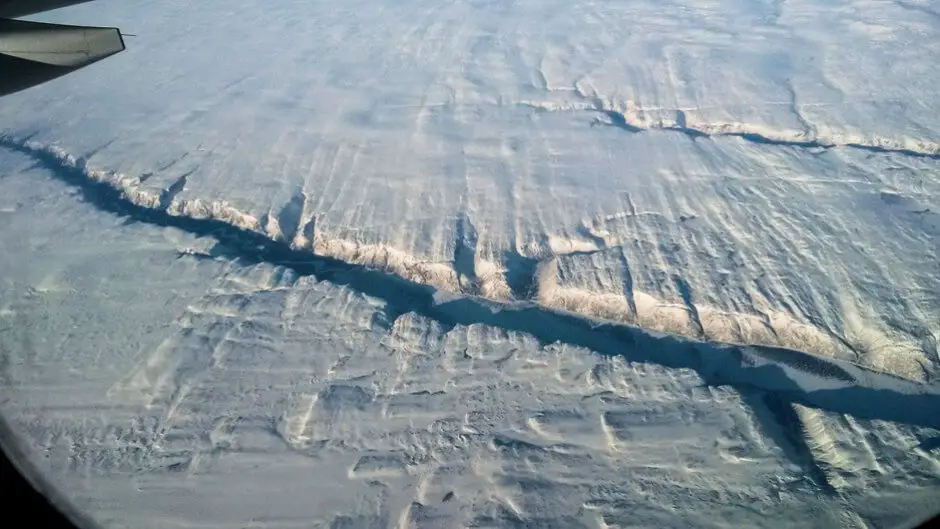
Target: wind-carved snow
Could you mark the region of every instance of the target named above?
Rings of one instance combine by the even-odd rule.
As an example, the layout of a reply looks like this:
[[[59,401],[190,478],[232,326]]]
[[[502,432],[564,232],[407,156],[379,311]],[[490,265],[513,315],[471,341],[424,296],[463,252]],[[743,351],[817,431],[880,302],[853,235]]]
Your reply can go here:
[[[185,26],[139,19],[138,59],[103,62],[98,76],[72,77],[87,89],[72,89],[66,106],[51,84],[14,97],[3,112],[7,135],[16,146],[28,134],[35,150],[59,149],[56,157],[96,169],[91,176],[114,184],[136,203],[195,218],[216,218],[315,253],[377,268],[443,289],[497,300],[524,299],[589,315],[703,339],[784,346],[857,362],[923,381],[937,373],[938,299],[938,131],[931,77],[938,32],[931,20],[889,2],[857,11],[847,0],[831,13],[804,1],[705,7],[694,3],[666,12],[653,3],[492,4],[415,2],[392,11],[365,1],[310,16],[244,4],[230,31],[253,19],[265,21],[264,30],[251,26],[237,46],[213,32],[175,34],[175,28],[218,24],[214,7],[162,11],[162,17],[186,17]],[[301,32],[319,37],[300,41],[268,57],[269,36]],[[167,88],[152,93],[101,80],[109,76]],[[99,128],[88,116],[107,116],[116,104],[125,112]],[[226,69],[211,68],[225,55]],[[56,122],[55,132],[36,123]]]
[[[814,321],[802,322],[792,314],[781,310],[762,312],[752,305],[747,312],[724,311],[697,300],[679,268],[667,280],[674,287],[678,303],[666,303],[636,288],[624,244],[606,226],[644,217],[627,196],[629,210],[582,224],[573,237],[555,235],[525,250],[529,257],[497,262],[485,259],[478,250],[480,236],[466,215],[455,219],[454,257],[451,261],[428,262],[385,244],[364,244],[355,240],[329,238],[318,234],[316,216],[309,211],[307,196],[298,193],[280,212],[258,219],[225,203],[180,198],[188,176],[181,176],[165,190],[153,190],[138,178],[89,167],[87,162],[54,147],[46,147],[32,141],[1,137],[3,146],[26,152],[52,164],[51,169],[74,171],[73,177],[114,186],[126,200],[137,206],[165,211],[169,215],[225,222],[239,229],[259,233],[295,249],[389,272],[408,280],[456,293],[483,296],[497,301],[528,300],[591,317],[636,324],[644,328],[692,337],[735,343],[772,345],[788,347],[826,356],[847,358],[916,380],[929,380],[935,367],[932,352],[936,342],[929,333],[921,344],[887,344],[885,338],[860,318],[855,307],[842,305],[844,333],[834,332]],[[589,270],[611,270],[609,258],[616,259],[619,277],[606,273],[606,284],[584,287],[576,277],[585,267]],[[891,193],[881,192],[882,202],[898,202]],[[698,219],[681,217],[678,223],[691,224]],[[911,214],[932,216],[929,209]],[[613,292],[604,292],[612,284],[618,288]]]
[[[754,526],[775,525],[801,507],[825,513],[809,524],[900,522],[930,503],[940,463],[930,443],[937,435],[936,390],[853,365],[792,351],[704,344],[599,322],[531,305],[498,305],[473,296],[446,295],[388,274],[319,257],[220,222],[185,218],[130,204],[109,186],[76,185],[84,203],[41,168],[2,182],[22,203],[7,219],[15,232],[5,233],[3,263],[14,283],[4,285],[2,323],[15,313],[26,319],[52,305],[56,310],[34,330],[46,340],[74,344],[66,351],[27,342],[31,327],[18,325],[4,342],[5,373],[13,379],[4,412],[52,482],[69,491],[73,505],[90,517],[143,527],[219,525],[303,526],[313,520],[325,526],[560,525],[623,525],[638,519],[688,520],[691,526],[729,514]],[[105,242],[120,258],[103,260],[87,248],[91,241]],[[133,296],[146,276],[148,304],[108,303]],[[129,323],[106,331],[107,343],[95,318]],[[102,342],[134,354],[100,356]],[[15,259],[25,248],[42,258],[33,263]],[[61,244],[43,244],[55,233],[69,236]],[[28,287],[39,281],[46,286],[42,293]],[[179,254],[178,248],[212,249]]]
[[[187,505],[179,525],[201,520],[199,500],[235,495],[224,476],[253,474],[234,499],[215,511],[220,526],[697,525],[696,518],[768,523],[785,508],[793,513],[837,508],[821,525],[884,525],[904,520],[936,482],[936,378],[940,362],[940,103],[935,87],[940,28],[925,2],[443,2],[229,3],[155,8],[96,2],[49,19],[132,21],[135,45],[122,55],[50,84],[3,99],[0,156],[16,154],[67,185],[99,213],[117,214],[128,222],[95,220],[102,247],[151,249],[155,233],[174,233],[174,247],[150,269],[145,257],[119,258],[34,280],[0,301],[3,380],[24,393],[18,425],[38,447],[49,447],[65,476],[97,476],[87,506],[124,498],[157,527],[175,505]],[[140,314],[114,312],[95,274],[122,278],[104,286],[158,284],[155,340],[137,343]],[[72,339],[40,317],[74,295],[94,296],[101,322],[62,326],[86,340],[75,347],[85,364],[46,349]],[[11,248],[56,256],[58,242],[15,196],[0,193],[0,212],[37,237],[9,237]],[[116,490],[108,472],[139,471],[149,501]],[[79,201],[55,195],[72,239],[83,215]],[[90,386],[91,402],[71,417],[60,407]],[[310,475],[324,476],[349,494],[318,489],[310,494]],[[46,329],[47,338],[9,335],[8,326]],[[280,501],[259,503],[274,486],[299,492]],[[65,267],[87,254],[60,243]],[[128,336],[110,364],[106,356],[119,347],[98,333]],[[699,439],[717,439],[710,453]]]
[[[177,210],[153,208],[152,196],[129,185],[118,193],[116,188],[98,199],[101,207],[147,222],[178,226],[196,235],[212,234],[222,242],[241,246],[240,257],[281,265],[297,272],[316,274],[336,282],[341,278],[362,293],[379,296],[388,304],[385,314],[395,325],[403,314],[414,312],[447,326],[482,324],[531,334],[542,343],[565,342],[608,354],[620,354],[624,345],[637,349],[635,360],[658,362],[671,367],[692,367],[709,381],[747,385],[770,391],[804,391],[806,395],[793,397],[816,405],[835,406],[843,412],[935,427],[940,426],[940,419],[927,411],[940,396],[927,386],[837,359],[824,359],[808,352],[756,346],[714,345],[692,342],[631,326],[623,326],[563,312],[557,312],[526,301],[501,302],[470,295],[455,295],[440,291],[419,277],[402,278],[373,272],[380,267],[371,257],[361,264],[309,252],[307,248],[290,248],[262,236],[256,223],[243,223],[247,216],[234,215],[223,206],[197,209],[199,216],[179,215]],[[53,162],[49,168],[60,178],[95,192],[95,187],[128,180],[112,173],[90,170],[83,163],[52,149],[44,151],[28,142],[17,148],[9,139],[1,139],[5,146],[31,154],[43,162]],[[892,403],[870,410],[859,405],[862,401],[833,397],[826,391],[847,390],[854,392],[861,388],[893,394],[903,401],[913,399],[912,404],[903,405]],[[551,299],[557,280],[556,262],[551,258],[536,266],[534,280],[537,297]],[[166,399],[187,389],[170,368],[157,365],[156,379],[143,375],[147,385],[173,386]],[[776,366],[778,373],[751,378],[751,368],[756,374],[764,364]],[[219,360],[214,356],[201,360],[201,371]],[[150,364],[164,362],[157,355],[142,373],[150,372]],[[689,308],[689,313],[698,321],[697,309]],[[186,212],[188,205],[181,204],[178,209]],[[215,217],[205,212],[221,212]],[[231,219],[243,220],[240,226]]]

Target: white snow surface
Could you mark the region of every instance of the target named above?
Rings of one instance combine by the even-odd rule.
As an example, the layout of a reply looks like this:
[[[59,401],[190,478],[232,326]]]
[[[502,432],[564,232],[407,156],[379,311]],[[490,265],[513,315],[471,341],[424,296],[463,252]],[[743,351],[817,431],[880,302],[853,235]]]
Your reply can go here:
[[[119,26],[130,34],[127,51],[75,74],[0,100],[0,408],[30,471],[62,493],[61,502],[87,524],[109,527],[904,527],[935,510],[940,489],[940,148],[940,7],[927,0],[716,0],[656,1],[546,0],[175,2],[104,0],[40,16],[54,22]]]

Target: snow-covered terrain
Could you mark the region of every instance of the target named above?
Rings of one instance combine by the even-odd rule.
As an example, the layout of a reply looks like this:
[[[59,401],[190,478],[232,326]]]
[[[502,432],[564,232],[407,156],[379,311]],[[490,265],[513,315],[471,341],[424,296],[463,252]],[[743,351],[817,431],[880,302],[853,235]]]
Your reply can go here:
[[[89,523],[118,527],[905,527],[936,508],[940,482],[940,72],[940,5],[914,0],[716,0],[656,1],[546,0],[178,2],[104,0],[43,16],[53,22],[116,25],[133,34],[126,52],[57,81],[0,100],[0,409],[32,467]]]

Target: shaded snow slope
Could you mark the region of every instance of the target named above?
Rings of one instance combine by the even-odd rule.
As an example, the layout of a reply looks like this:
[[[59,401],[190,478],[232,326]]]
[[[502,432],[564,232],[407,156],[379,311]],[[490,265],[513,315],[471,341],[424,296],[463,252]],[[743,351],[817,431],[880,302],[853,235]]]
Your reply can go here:
[[[935,256],[940,216],[928,207],[930,194],[918,201],[887,188],[851,192],[841,198],[841,209],[853,200],[860,202],[846,210],[827,209],[824,216],[798,205],[789,211],[786,201],[816,200],[816,207],[833,199],[800,190],[802,182],[746,183],[708,182],[704,186],[730,205],[712,212],[718,219],[690,213],[676,218],[639,210],[628,193],[624,212],[583,222],[574,235],[550,235],[527,256],[504,250],[502,263],[486,259],[480,242],[486,234],[466,213],[438,227],[451,239],[440,243],[452,246],[452,259],[428,262],[388,244],[369,244],[356,239],[332,238],[315,218],[288,231],[296,235],[288,242],[277,219],[297,223],[308,200],[301,192],[275,216],[254,217],[225,201],[181,197],[191,176],[186,173],[165,189],[152,189],[148,179],[103,170],[56,147],[2,135],[0,145],[29,154],[74,181],[108,185],[134,205],[165,215],[219,221],[297,250],[393,273],[404,279],[453,292],[501,301],[527,300],[585,315],[701,339],[796,348],[812,354],[841,358],[916,380],[931,380],[937,366],[937,296],[940,291],[940,262]],[[785,213],[769,211],[773,221],[755,214],[774,207]],[[732,239],[720,231],[740,224]],[[733,310],[721,310],[722,300],[731,300]],[[922,179],[932,176],[929,170],[913,174]]]
[[[66,492],[72,507],[105,526],[114,527],[409,527],[482,526],[617,527],[641,523],[659,526],[890,527],[930,512],[940,477],[937,413],[940,390],[841,362],[787,350],[706,344],[590,320],[527,303],[497,304],[480,298],[452,295],[378,271],[297,250],[221,222],[177,217],[134,205],[109,188],[35,166],[35,159],[3,150],[0,160],[13,170],[0,178],[3,221],[0,326],[3,330],[3,413],[45,479]]]
[[[385,301],[384,321],[369,321],[380,327],[390,324],[406,313],[416,313],[448,328],[458,325],[484,324],[510,331],[526,332],[543,344],[565,342],[608,355],[625,355],[633,361],[654,362],[670,367],[694,369],[709,383],[740,384],[764,390],[789,392],[789,399],[818,406],[831,406],[843,413],[940,428],[940,388],[914,382],[837,359],[828,359],[800,351],[762,346],[739,346],[700,342],[648,331],[638,327],[609,323],[524,301],[498,302],[475,296],[455,295],[445,290],[378,271],[374,267],[346,262],[306,251],[289,248],[285,243],[273,241],[248,229],[233,225],[227,216],[178,217],[166,212],[137,204],[105,183],[90,181],[86,173],[77,167],[62,165],[52,167],[59,179],[75,185],[104,210],[127,216],[131,220],[176,227],[196,236],[210,235],[233,245],[232,254],[237,257],[280,265],[301,274],[319,275]],[[53,157],[34,152],[40,161],[56,161]],[[158,377],[168,377],[166,366],[158,366]],[[214,255],[210,252],[192,254],[208,258]],[[624,348],[637,349],[635,353],[624,352]],[[842,393],[857,395],[847,399]]]

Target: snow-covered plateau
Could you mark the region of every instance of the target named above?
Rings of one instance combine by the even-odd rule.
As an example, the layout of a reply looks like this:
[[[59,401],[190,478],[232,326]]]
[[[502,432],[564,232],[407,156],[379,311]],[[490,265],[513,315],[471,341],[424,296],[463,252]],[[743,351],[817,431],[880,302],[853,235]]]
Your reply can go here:
[[[59,80],[0,99],[0,406],[5,446],[82,526],[135,528],[762,527],[908,528],[940,506],[940,52],[940,5],[931,0],[322,0],[98,1],[33,17],[55,23],[117,26],[128,32],[127,51]]]

